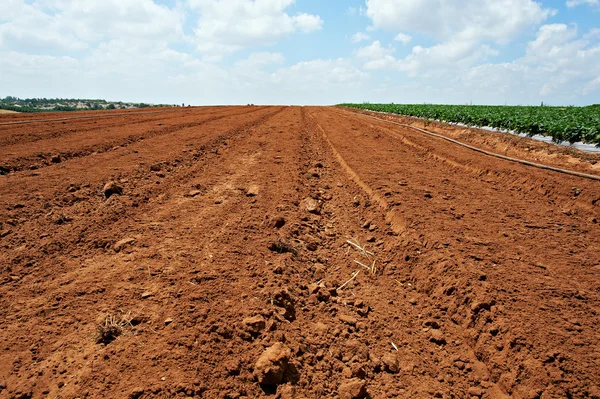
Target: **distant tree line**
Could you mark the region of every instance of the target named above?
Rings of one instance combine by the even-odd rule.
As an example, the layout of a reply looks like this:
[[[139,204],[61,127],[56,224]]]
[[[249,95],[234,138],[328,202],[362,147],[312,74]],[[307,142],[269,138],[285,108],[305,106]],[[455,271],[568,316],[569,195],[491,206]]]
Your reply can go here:
[[[112,110],[126,107],[145,108],[173,106],[163,104],[155,105],[144,103],[125,103],[120,101],[116,102],[111,102],[101,99],[87,99],[65,98],[27,98],[23,99],[12,96],[7,96],[0,99],[0,109],[22,112],[40,112],[61,111],[98,110],[108,109]]]

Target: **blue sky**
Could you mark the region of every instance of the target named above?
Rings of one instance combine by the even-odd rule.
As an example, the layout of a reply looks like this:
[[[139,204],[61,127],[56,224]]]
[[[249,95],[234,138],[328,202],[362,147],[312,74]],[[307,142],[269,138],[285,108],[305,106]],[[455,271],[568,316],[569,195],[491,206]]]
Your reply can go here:
[[[0,5],[0,94],[24,97],[83,97],[159,103],[214,104],[332,104],[344,102],[531,104],[581,105],[600,102],[600,0],[355,0],[343,1],[295,0],[1,0]]]

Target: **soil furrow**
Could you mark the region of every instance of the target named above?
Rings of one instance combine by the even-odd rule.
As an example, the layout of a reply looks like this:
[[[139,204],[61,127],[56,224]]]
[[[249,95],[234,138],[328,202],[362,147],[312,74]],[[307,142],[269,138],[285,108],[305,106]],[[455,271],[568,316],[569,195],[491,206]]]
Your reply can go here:
[[[190,114],[188,112],[183,112],[172,112],[167,115],[163,114],[153,114],[150,116],[140,116],[132,114],[119,118],[81,120],[74,124],[58,123],[53,125],[33,126],[28,125],[18,126],[4,126],[0,125],[0,145],[6,146],[21,143],[32,142],[66,136],[75,132],[80,133],[85,132],[89,133],[109,128],[152,122],[158,122],[163,123],[166,121],[178,119]],[[203,111],[208,111],[219,108],[212,107],[202,108]]]
[[[88,156],[92,154],[96,155],[108,151],[127,146],[146,139],[175,132],[179,130],[195,127],[224,118],[233,116],[231,111],[224,111],[211,115],[195,115],[187,118],[189,122],[183,122],[178,118],[174,118],[177,123],[163,127],[157,128],[153,122],[151,126],[137,126],[137,134],[131,134],[132,124],[121,125],[111,131],[103,131],[101,136],[89,136],[90,132],[77,129],[76,137],[69,137],[67,141],[60,137],[56,139],[48,140],[35,144],[29,143],[22,145],[5,147],[7,157],[1,160],[5,173],[26,170],[34,170],[72,159]],[[237,113],[237,116],[255,112],[263,108],[255,108]],[[86,143],[81,137],[92,137],[90,144]],[[42,148],[49,148],[52,150],[44,152]],[[164,120],[159,125],[165,125]]]

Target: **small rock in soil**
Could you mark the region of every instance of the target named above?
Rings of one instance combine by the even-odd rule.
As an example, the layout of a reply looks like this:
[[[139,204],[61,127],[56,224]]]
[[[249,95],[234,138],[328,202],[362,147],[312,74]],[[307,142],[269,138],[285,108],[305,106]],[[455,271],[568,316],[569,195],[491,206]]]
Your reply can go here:
[[[52,155],[51,162],[54,163],[59,163],[63,160],[62,159],[60,155],[54,155],[53,157]]]
[[[173,319],[172,318],[168,318],[164,320],[164,324],[167,325],[171,324],[173,321]]]
[[[272,251],[280,254],[287,253],[291,253],[295,255],[297,255],[297,251],[290,243],[280,240],[274,242],[269,245],[268,249]]]
[[[126,238],[124,239],[119,241],[115,244],[113,248],[116,251],[114,252],[119,252],[125,248],[126,246],[131,244],[135,242],[135,239],[133,238]]]
[[[439,323],[435,320],[432,319],[425,321],[424,325],[432,328],[433,329],[439,329],[440,327]]]
[[[146,291],[141,294],[141,298],[144,299],[154,296],[154,293],[153,293],[149,291]]]
[[[255,363],[253,374],[256,380],[263,385],[278,385],[282,383],[286,371],[288,367],[291,352],[289,348],[280,342],[279,342],[265,350]]]
[[[283,309],[283,317],[289,321],[295,320],[295,314],[296,316],[295,307],[295,301],[291,296],[287,289],[282,289],[274,294],[272,301],[274,305]]]
[[[481,387],[470,387],[467,392],[470,396],[480,397],[483,395],[483,391]]]
[[[266,322],[263,316],[258,315],[251,317],[245,318],[242,322],[242,329],[247,332],[251,334],[252,336],[256,337],[261,334],[261,333],[266,327]]]
[[[310,213],[318,215],[320,214],[320,207],[318,201],[312,198],[306,198],[300,202],[300,208]]]
[[[487,396],[491,399],[508,399],[511,397],[503,391],[502,390],[498,385],[494,385],[494,386],[490,388],[487,392]]]
[[[358,399],[363,398],[367,395],[366,382],[357,378],[352,378],[340,384],[338,389],[338,393],[341,399]]]
[[[366,372],[366,368],[364,365],[357,363],[353,363],[351,366],[352,377],[356,377],[361,379],[365,378],[367,374]]]
[[[352,326],[355,326],[357,322],[357,320],[355,317],[347,315],[343,315],[343,314],[339,316],[339,319],[343,322]]]
[[[189,192],[184,196],[189,197],[195,197],[201,194],[201,191],[199,190],[193,190]]]
[[[436,329],[433,329],[429,331],[429,340],[434,343],[438,345],[444,345],[446,344],[446,340],[441,331]]]
[[[123,191],[123,188],[115,182],[114,181],[110,181],[104,186],[103,191],[104,196],[108,199],[111,196],[115,194],[118,195],[122,195]]]
[[[295,386],[288,384],[286,384],[279,387],[278,386],[277,393],[275,399],[292,399],[296,398],[297,394]]]
[[[320,178],[320,171],[317,169],[311,169],[309,172],[310,176],[316,178]]]
[[[366,317],[371,310],[372,310],[368,304],[361,300],[359,300],[355,302],[354,306],[358,314],[363,317]]]
[[[136,388],[135,388],[130,392],[129,397],[131,399],[137,399],[141,397],[145,392],[145,391],[143,388],[139,387]]]
[[[397,356],[397,354],[393,353],[387,353],[387,354],[383,356],[382,361],[384,365],[384,369],[389,372],[394,374],[399,372],[400,371],[399,362]]]
[[[258,185],[250,185],[246,192],[246,196],[251,197],[257,196],[259,193],[260,189]]]
[[[477,361],[472,365],[473,371],[473,376],[476,381],[485,381],[489,380],[490,376],[487,366],[482,362],[478,361]]]

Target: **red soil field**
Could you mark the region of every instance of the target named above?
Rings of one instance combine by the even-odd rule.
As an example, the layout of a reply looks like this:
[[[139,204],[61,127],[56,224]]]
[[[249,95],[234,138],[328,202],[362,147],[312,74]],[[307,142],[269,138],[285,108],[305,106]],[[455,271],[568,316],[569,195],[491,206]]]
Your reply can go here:
[[[600,398],[600,182],[498,159],[357,112],[333,107],[199,107],[122,113],[0,115],[0,398],[430,398]],[[600,176],[600,157],[512,136],[404,118],[376,115],[424,128],[495,153]],[[92,116],[88,118],[53,120],[73,116]]]

